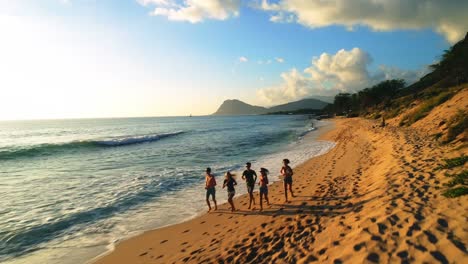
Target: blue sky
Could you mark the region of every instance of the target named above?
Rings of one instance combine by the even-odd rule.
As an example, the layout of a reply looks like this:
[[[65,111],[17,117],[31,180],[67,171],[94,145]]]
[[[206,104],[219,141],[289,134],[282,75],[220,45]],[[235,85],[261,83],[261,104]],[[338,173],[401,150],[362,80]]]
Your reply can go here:
[[[466,33],[466,25],[457,21],[468,8],[462,1],[447,1],[447,6],[435,6],[434,10],[422,12],[419,6],[386,6],[374,16],[366,13],[366,0],[359,0],[358,15],[354,17],[348,7],[346,16],[334,17],[324,12],[314,13],[318,6],[298,5],[295,0],[269,1],[261,1],[207,0],[176,1],[170,0],[72,0],[10,1],[0,0],[0,29],[10,42],[0,45],[0,50],[9,58],[0,70],[11,78],[0,82],[4,95],[1,119],[179,115],[213,113],[224,99],[237,98],[258,105],[272,105],[315,95],[332,95],[342,91],[357,91],[387,78],[403,78],[410,82],[417,80],[425,72],[426,66],[437,60],[441,53]],[[414,12],[421,12],[417,19],[399,12],[397,8],[414,8]],[[34,93],[35,100],[24,100],[23,94]],[[336,6],[338,15],[340,0],[336,0]],[[424,19],[425,13],[433,19]],[[453,20],[446,20],[452,14]]]

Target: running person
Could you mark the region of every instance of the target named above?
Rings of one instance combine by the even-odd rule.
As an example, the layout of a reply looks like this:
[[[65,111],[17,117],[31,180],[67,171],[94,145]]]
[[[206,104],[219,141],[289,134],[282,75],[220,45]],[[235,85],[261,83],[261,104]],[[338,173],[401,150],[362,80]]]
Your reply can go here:
[[[233,198],[235,194],[235,190],[234,186],[238,184],[237,183],[233,177],[233,175],[228,171],[225,176],[225,179],[223,184],[223,188],[225,188],[227,186],[228,197],[228,201],[231,206],[231,211],[233,212],[236,210],[233,202]]]
[[[253,191],[255,186],[255,183],[257,179],[257,175],[255,171],[251,169],[251,163],[249,162],[246,163],[246,167],[247,169],[243,172],[242,179],[246,180],[247,190],[249,194],[249,205],[248,209],[251,209],[251,205],[253,201],[254,206],[255,204],[255,199],[253,195]]]
[[[289,165],[290,161],[288,159],[284,159],[283,162],[283,167],[282,167],[280,172],[283,177],[284,185],[285,201],[288,202],[288,197],[287,190],[289,189],[290,192],[292,197],[294,197],[294,195],[292,189],[292,181],[293,171],[291,167]]]
[[[259,183],[260,187],[260,211],[263,211],[263,200],[262,198],[264,197],[267,203],[267,205],[271,205],[269,204],[268,193],[268,182],[269,184],[268,178],[267,176],[269,172],[267,169],[263,168],[261,168],[260,171]]]
[[[209,208],[208,212],[209,211],[211,211],[211,205],[209,199],[210,195],[211,196],[215,206],[215,212],[217,209],[217,203],[215,197],[216,189],[215,191],[216,182],[215,178],[213,174],[211,174],[211,168],[208,167],[206,170],[205,179],[206,199],[207,204]]]

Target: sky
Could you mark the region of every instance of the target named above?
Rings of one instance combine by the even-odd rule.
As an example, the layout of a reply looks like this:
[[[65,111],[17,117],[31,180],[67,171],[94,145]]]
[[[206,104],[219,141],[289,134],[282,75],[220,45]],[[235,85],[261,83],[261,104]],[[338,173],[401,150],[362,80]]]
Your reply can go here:
[[[251,104],[269,106],[318,95],[332,96],[340,92],[355,92],[387,79],[400,78],[412,83],[427,73],[427,66],[439,60],[443,51],[464,37],[468,29],[468,1],[462,0],[327,0],[118,0],[0,0],[0,120],[109,117],[206,115],[214,112],[225,99],[239,99]]]

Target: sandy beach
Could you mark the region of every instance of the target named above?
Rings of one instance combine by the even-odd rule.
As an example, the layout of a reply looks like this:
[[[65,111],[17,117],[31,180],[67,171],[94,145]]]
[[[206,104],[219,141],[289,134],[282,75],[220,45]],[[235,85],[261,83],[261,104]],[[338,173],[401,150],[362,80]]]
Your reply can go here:
[[[256,192],[257,205],[254,210],[247,210],[248,197],[240,196],[234,199],[239,211],[231,213],[227,204],[221,205],[218,210],[183,223],[151,231],[119,243],[114,251],[94,261],[100,264],[131,263],[307,263],[315,261],[322,263],[409,263],[468,263],[468,256],[466,246],[468,242],[467,209],[468,196],[450,199],[441,196],[443,184],[450,179],[444,176],[445,171],[435,169],[445,158],[462,155],[463,149],[454,151],[440,145],[412,129],[392,127],[380,128],[374,122],[358,118],[334,120],[335,129],[324,134],[321,139],[336,142],[336,147],[324,155],[314,158],[295,168],[293,187],[297,196],[285,204],[282,183],[277,182],[269,186],[270,206],[259,212],[258,197]],[[218,179],[217,196],[226,196],[226,191],[219,186],[222,179]],[[245,188],[245,183],[238,179],[238,188]],[[271,173],[270,178],[276,177],[276,173]]]

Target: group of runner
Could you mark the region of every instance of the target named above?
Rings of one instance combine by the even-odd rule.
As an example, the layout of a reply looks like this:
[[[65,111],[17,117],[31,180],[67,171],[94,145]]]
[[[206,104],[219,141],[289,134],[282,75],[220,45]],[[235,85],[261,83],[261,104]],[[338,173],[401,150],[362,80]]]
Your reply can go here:
[[[242,179],[245,180],[249,197],[249,205],[248,209],[252,209],[252,202],[255,206],[255,198],[253,193],[257,179],[257,174],[251,167],[251,163],[247,161],[246,168],[242,175]],[[211,197],[214,204],[215,210],[217,210],[216,193],[216,181],[215,177],[212,173],[211,168],[206,168],[205,178],[206,200],[209,209],[208,211],[212,210],[209,198]],[[289,165],[290,161],[284,158],[282,167],[280,172],[283,179],[285,199],[286,203],[288,200],[288,189],[292,197],[294,197],[292,189],[292,182],[293,170]],[[263,211],[263,200],[264,198],[268,206],[270,205],[268,197],[268,186],[269,182],[268,177],[269,171],[261,167],[258,185],[260,185],[259,191],[260,199],[260,211]],[[234,179],[234,175],[229,171],[226,171],[225,177],[222,188],[227,188],[228,197],[228,201],[231,207],[231,212],[236,210],[233,199],[235,195],[235,187],[238,182]]]

